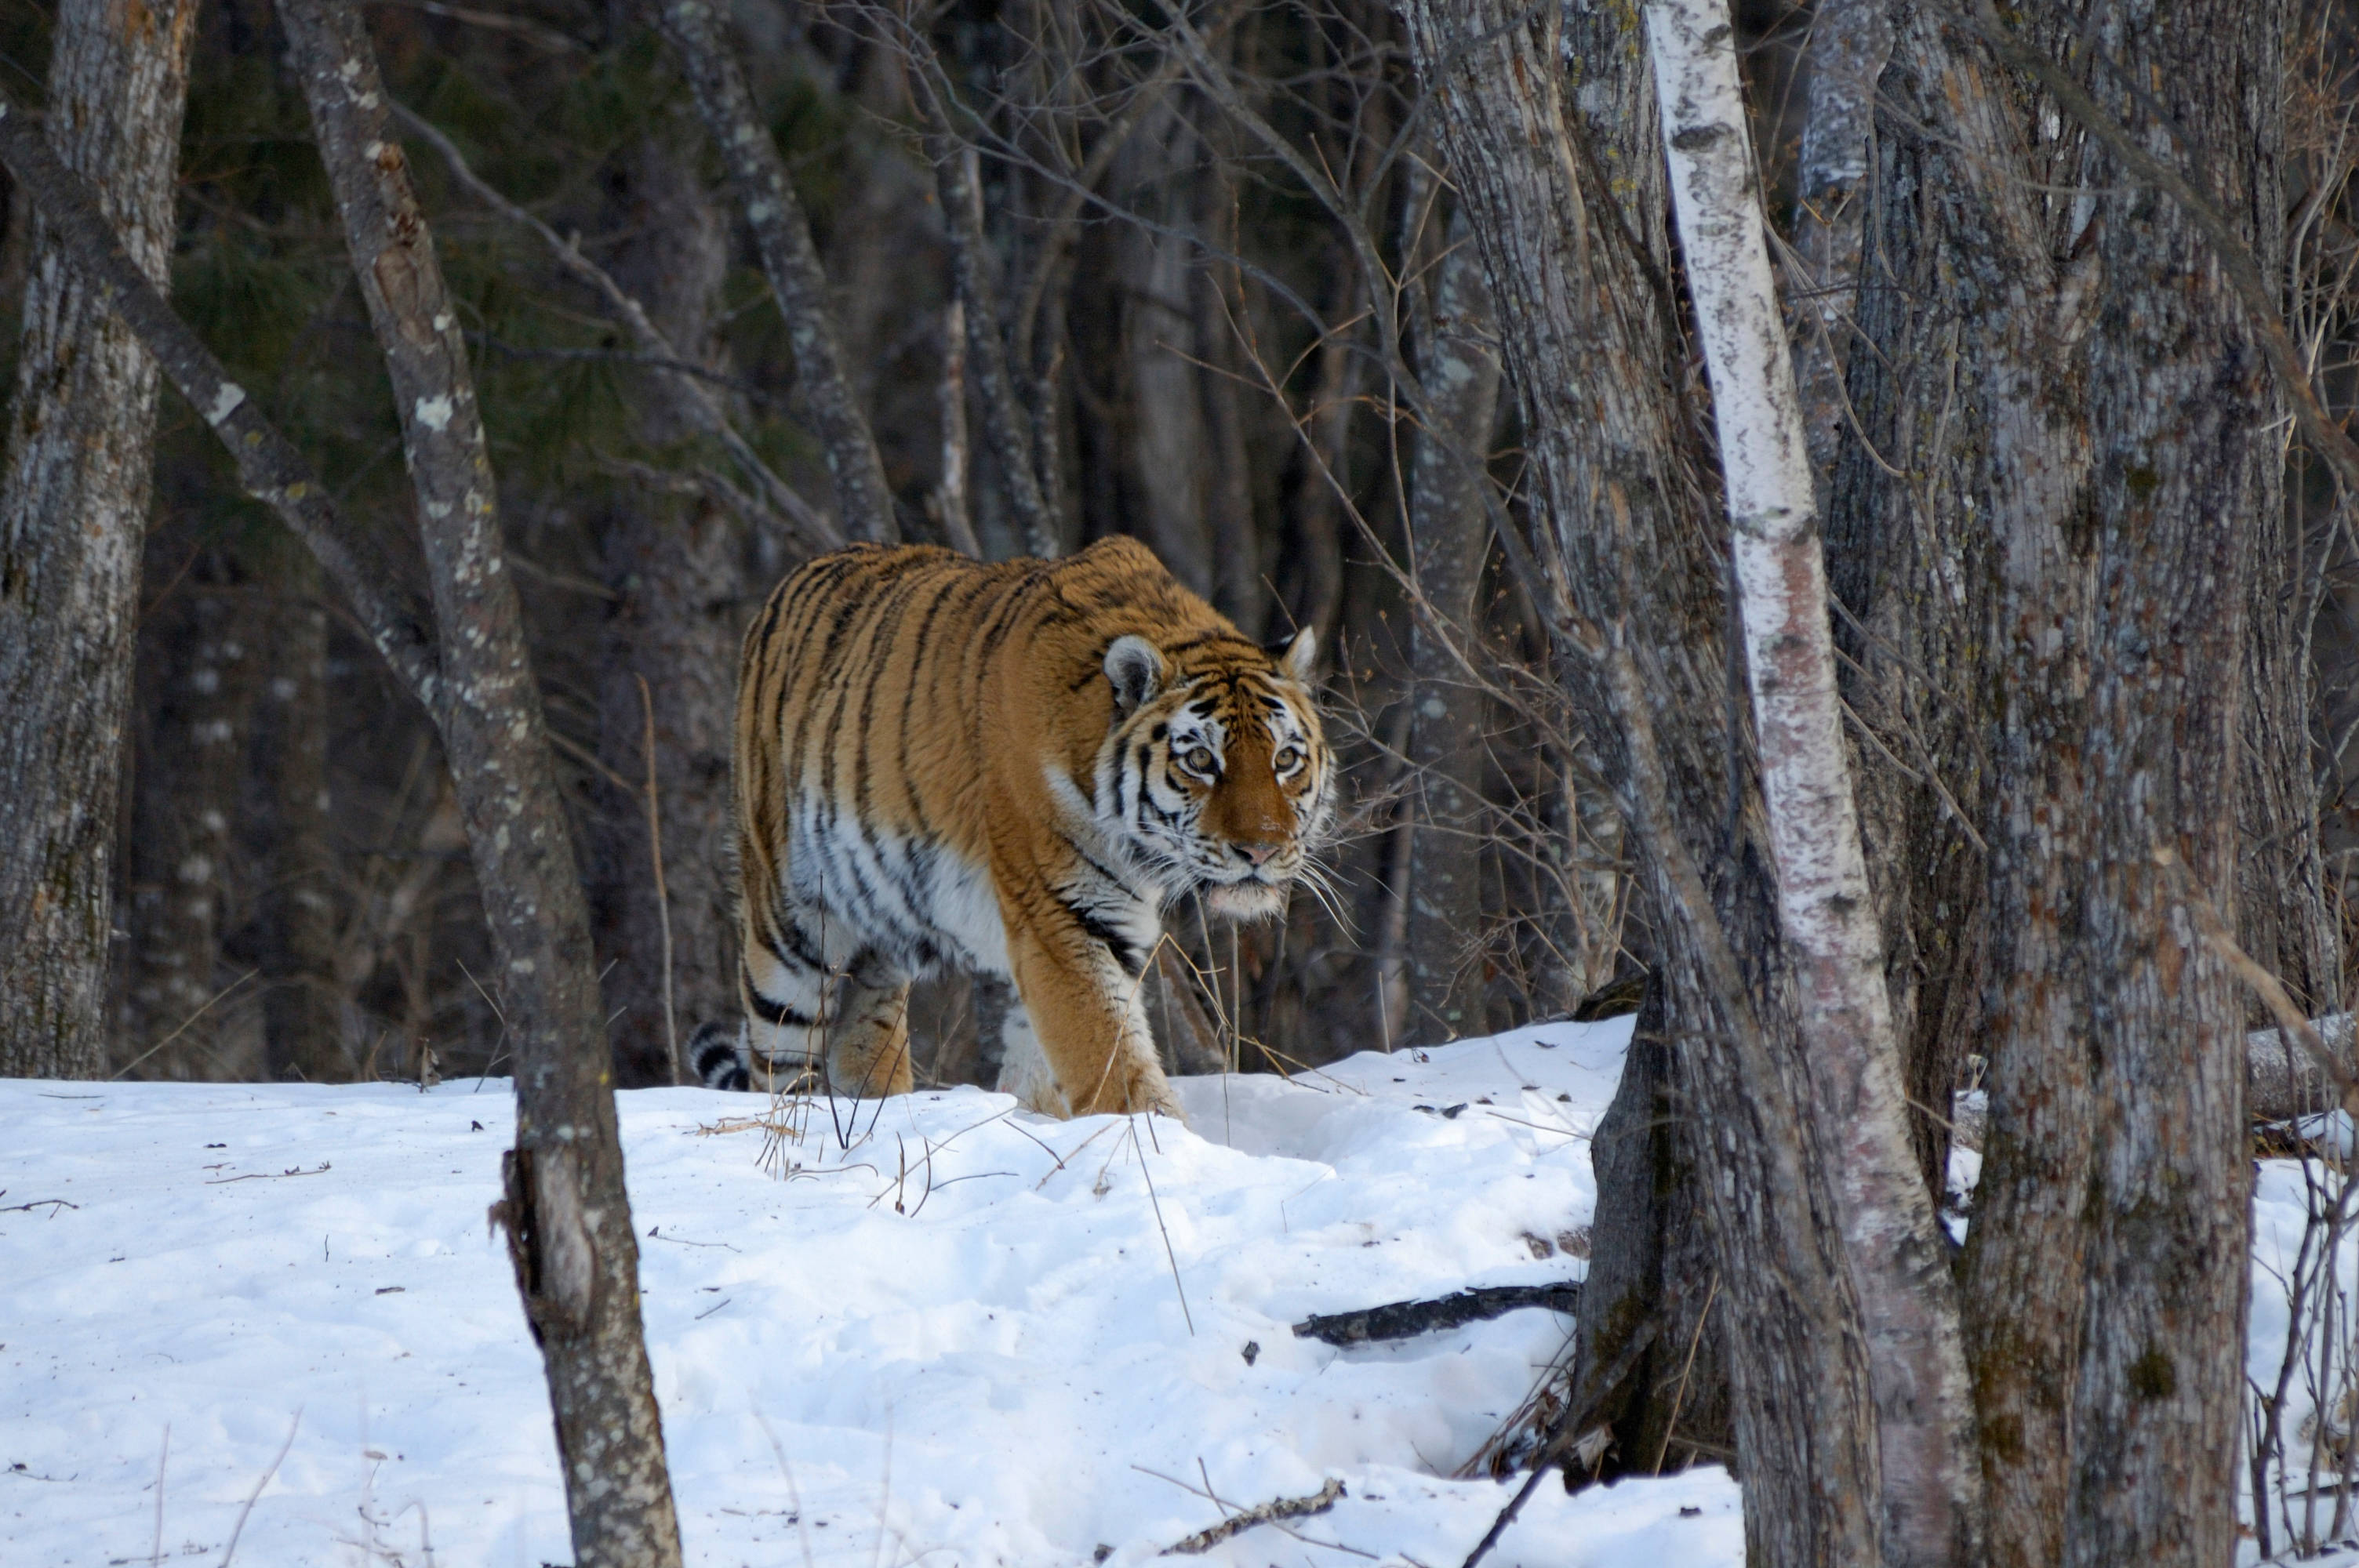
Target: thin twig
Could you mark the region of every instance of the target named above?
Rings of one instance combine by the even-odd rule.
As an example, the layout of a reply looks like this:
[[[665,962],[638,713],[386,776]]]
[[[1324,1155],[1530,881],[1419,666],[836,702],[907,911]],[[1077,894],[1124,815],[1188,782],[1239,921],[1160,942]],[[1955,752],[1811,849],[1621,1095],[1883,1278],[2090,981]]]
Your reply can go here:
[[[311,1169],[292,1168],[277,1173],[255,1173],[208,1181],[202,1184],[229,1184],[239,1182],[260,1179],[285,1179],[289,1177],[307,1176],[328,1173],[332,1168],[330,1162],[323,1161],[319,1166]]]
[[[244,1504],[216,1568],[228,1568],[245,1523],[259,1498],[277,1473],[292,1446],[303,1410],[299,1406],[285,1441]]]
[[[649,686],[643,674],[636,676],[643,703],[646,762],[646,806],[650,837],[655,888],[660,926],[662,993],[672,1081],[675,1087],[683,1084],[677,1028],[674,984],[674,944],[664,868],[654,720]]]
[[[1174,1281],[1175,1288],[1190,1336],[1194,1336],[1195,1333],[1173,1247],[1160,1211],[1159,1201],[1153,1185],[1146,1157],[1146,1151],[1138,1142],[1136,1135],[1136,1119],[1132,1118],[1130,1129],[1130,1141],[1137,1155]]]
[[[1673,1401],[1664,1434],[1653,1469],[1653,1474],[1658,1476],[1661,1475],[1683,1402],[1690,1374],[1720,1285],[1720,1272],[1715,1270],[1703,1307],[1700,1313],[1675,1390]]]
[[[162,1539],[165,1498],[165,1478],[169,1447],[170,1425],[168,1422],[164,1426],[158,1474],[155,1485],[156,1503],[154,1513],[154,1532],[149,1568],[159,1568],[162,1559],[161,1542]]]
[[[167,1047],[209,1010],[259,972],[258,968],[249,971],[216,992],[156,1044],[111,1075],[109,1081],[117,1080]]]
[[[1168,1548],[1158,1555],[1200,1554],[1258,1525],[1284,1519],[1310,1517],[1324,1513],[1347,1496],[1343,1480],[1331,1477],[1318,1493],[1296,1498],[1280,1498],[1235,1513],[1220,1523],[1191,1535]],[[1225,1507],[1216,1497],[1215,1506]]]
[[[2340,1095],[2343,1110],[2359,1118],[2359,1079],[2289,997],[2279,979],[2241,949],[2217,910],[2171,849],[2158,845],[2152,853],[2157,864],[2174,873],[2180,884],[2185,906],[2201,934],[2234,972],[2256,993],[2281,1029],[2303,1048]]]
[[[839,547],[843,541],[840,531],[764,462],[728,417],[699,373],[684,368],[689,362],[656,325],[642,304],[603,268],[584,255],[575,242],[560,236],[549,224],[504,195],[474,171],[449,135],[397,102],[390,107],[405,127],[430,144],[441,157],[454,179],[495,212],[538,233],[562,267],[597,292],[614,316],[669,379],[690,422],[718,441],[755,486],[766,509],[782,517],[820,549]]]
[[[1587,1399],[1579,1399],[1579,1389],[1569,1390],[1567,1402],[1555,1431],[1535,1454],[1530,1476],[1466,1558],[1462,1568],[1475,1568],[1513,1522],[1561,1450],[1582,1433],[1606,1396],[1627,1376],[1657,1335],[1658,1324],[1650,1320],[1631,1336]]]

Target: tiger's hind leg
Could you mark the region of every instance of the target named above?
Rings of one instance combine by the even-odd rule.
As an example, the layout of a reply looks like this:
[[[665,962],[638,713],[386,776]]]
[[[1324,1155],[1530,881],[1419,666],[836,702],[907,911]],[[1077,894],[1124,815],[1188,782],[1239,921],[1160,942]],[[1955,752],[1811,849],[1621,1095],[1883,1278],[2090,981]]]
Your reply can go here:
[[[770,1093],[792,1093],[810,1087],[823,1068],[830,1020],[838,1015],[846,979],[832,969],[821,933],[827,928],[823,915],[797,903],[780,903],[744,921],[741,955],[741,989],[745,1025],[735,1045],[745,1079],[734,1085]],[[709,1084],[716,1081],[701,1054],[698,1067]]]
[[[839,979],[827,1040],[826,1072],[831,1092],[859,1100],[906,1094],[914,1087],[906,1016],[910,983],[897,977],[867,974],[868,965],[855,965],[852,973]]]

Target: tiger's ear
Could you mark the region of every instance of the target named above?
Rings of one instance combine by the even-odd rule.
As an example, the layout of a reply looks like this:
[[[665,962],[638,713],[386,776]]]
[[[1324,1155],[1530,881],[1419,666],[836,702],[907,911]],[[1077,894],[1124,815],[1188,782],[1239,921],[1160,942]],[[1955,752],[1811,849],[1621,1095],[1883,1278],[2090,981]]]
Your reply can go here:
[[[1292,640],[1279,659],[1281,666],[1290,678],[1304,685],[1311,684],[1317,652],[1317,639],[1315,629],[1306,625]]]
[[[1103,669],[1114,688],[1118,713],[1127,715],[1153,698],[1161,688],[1165,663],[1155,646],[1138,635],[1125,635],[1115,639],[1104,655]]]

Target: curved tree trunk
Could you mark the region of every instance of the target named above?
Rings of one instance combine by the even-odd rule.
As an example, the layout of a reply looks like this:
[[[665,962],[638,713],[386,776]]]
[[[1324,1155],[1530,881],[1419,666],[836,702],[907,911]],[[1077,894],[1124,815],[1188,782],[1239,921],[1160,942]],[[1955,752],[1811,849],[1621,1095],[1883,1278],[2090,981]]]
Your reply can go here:
[[[393,387],[440,636],[440,698],[432,699],[478,875],[516,1060],[517,1142],[505,1160],[506,1197],[499,1206],[528,1321],[543,1355],[579,1568],[679,1568],[681,1547],[639,1308],[637,1260],[586,910],[511,573],[506,570],[491,468],[462,331],[398,144],[391,135],[385,88],[358,13],[343,0],[298,0],[281,11],[356,276]]]
[[[883,543],[898,542],[899,532],[891,492],[871,428],[846,373],[826,276],[812,241],[808,221],[766,121],[757,109],[725,31],[723,15],[708,0],[656,0],[655,15],[689,80],[708,133],[719,149],[793,346],[798,378],[832,480],[840,525],[848,537]]]
[[[0,951],[7,954],[0,990],[0,1074],[92,1077],[106,1071],[108,940],[113,926],[114,857],[149,481],[158,373],[147,352],[77,275],[46,224],[40,227],[28,284],[5,481],[0,481]],[[175,223],[174,180],[195,6],[187,0],[66,0],[58,9],[49,79],[49,138],[64,162],[90,180],[136,265],[159,287],[167,285]]]

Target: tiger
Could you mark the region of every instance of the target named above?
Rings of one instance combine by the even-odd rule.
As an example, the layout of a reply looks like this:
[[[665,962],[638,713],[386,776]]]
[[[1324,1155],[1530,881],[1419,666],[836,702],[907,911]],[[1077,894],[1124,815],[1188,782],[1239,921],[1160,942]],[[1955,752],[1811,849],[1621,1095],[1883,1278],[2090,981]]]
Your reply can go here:
[[[1169,905],[1194,896],[1212,914],[1243,922],[1278,916],[1330,824],[1335,769],[1312,689],[1316,634],[1306,628],[1275,656],[1175,579],[1142,543],[1115,535],[1064,558],[983,564],[939,546],[857,545],[812,558],[777,586],[742,646],[733,770],[743,1019],[703,1026],[690,1044],[696,1075],[710,1087],[773,1089],[803,1083],[856,1098],[909,1092],[907,997],[913,979],[958,968],[1012,979],[998,1087],[1045,1116],[1153,1112],[1185,1120],[1155,1050],[1140,993]]]

